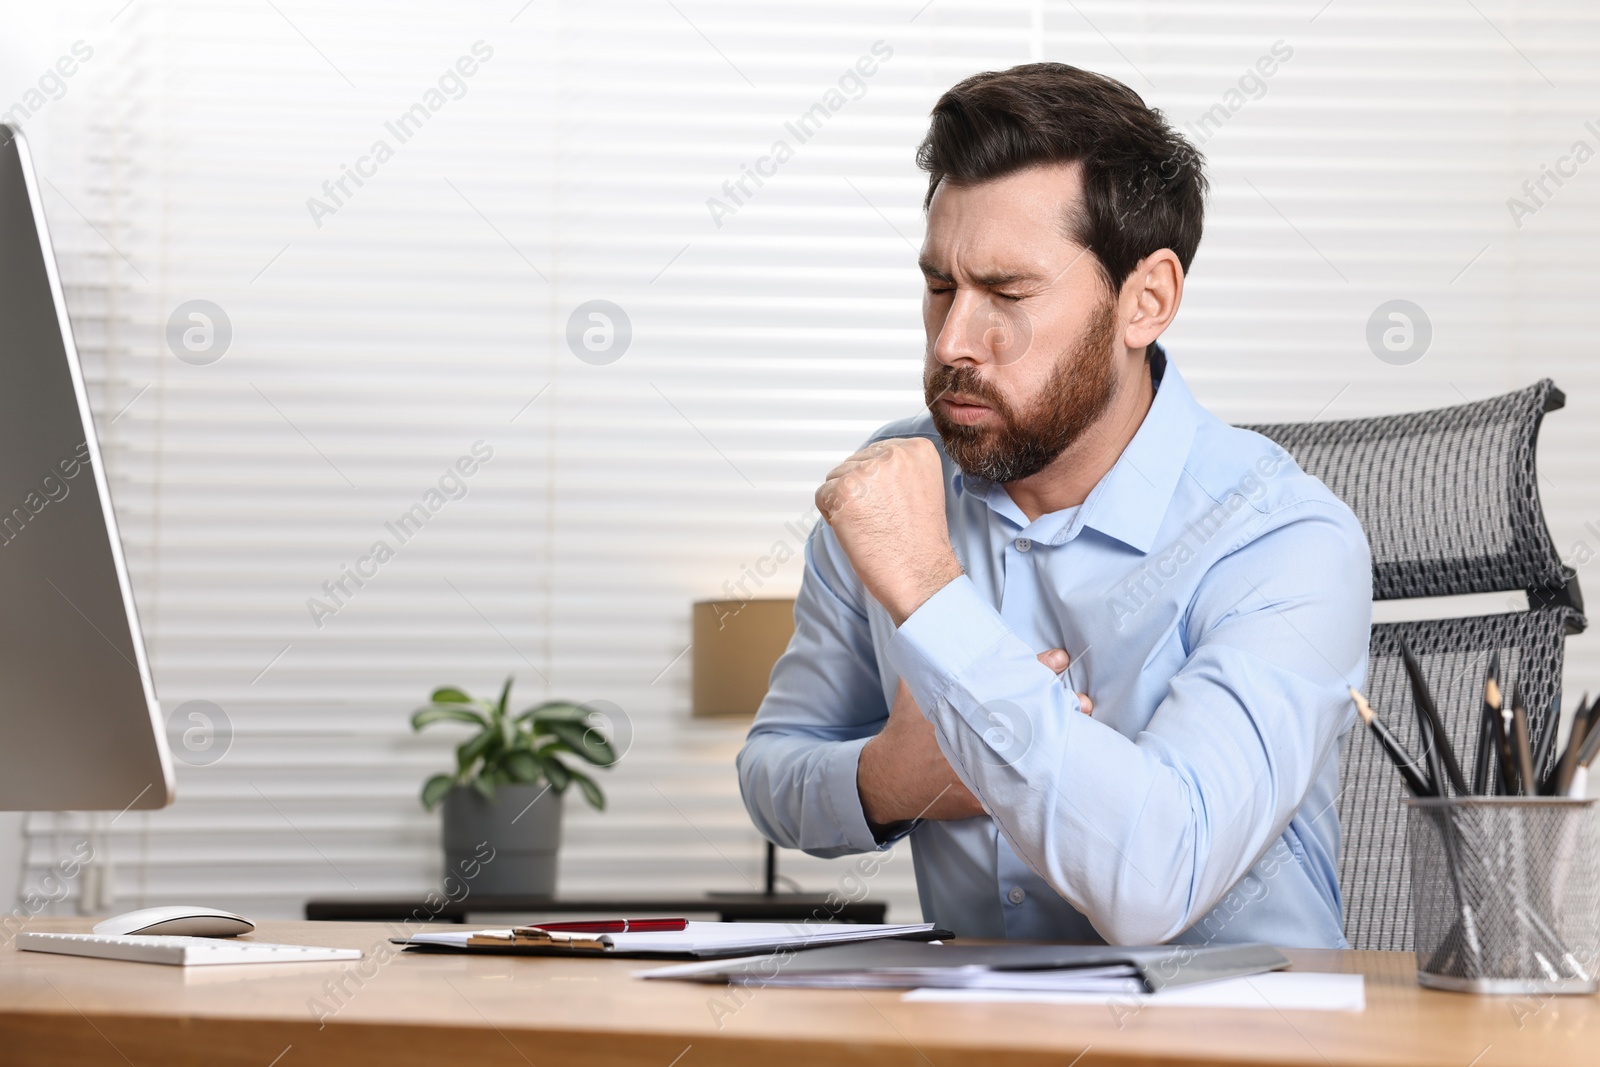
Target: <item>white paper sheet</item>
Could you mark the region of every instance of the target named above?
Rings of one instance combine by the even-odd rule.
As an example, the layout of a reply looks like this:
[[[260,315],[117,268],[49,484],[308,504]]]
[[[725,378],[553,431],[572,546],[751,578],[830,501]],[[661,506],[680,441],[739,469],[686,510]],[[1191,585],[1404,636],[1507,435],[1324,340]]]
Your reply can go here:
[[[617,952],[677,953],[688,952],[740,952],[763,953],[774,950],[774,946],[810,946],[853,942],[895,935],[920,933],[933,929],[933,924],[831,924],[689,921],[684,931],[618,933],[604,935]],[[412,935],[411,943],[445,945],[465,948],[469,937],[480,930],[457,929],[426,932]]]
[[[1177,988],[1153,994],[1042,993],[992,990],[924,989],[910,991],[903,996],[903,1001],[943,1003],[1035,1003],[1065,1005],[1106,1005],[1122,1008],[1137,1006],[1170,1006],[1216,1008],[1340,1011],[1365,1011],[1364,979],[1362,975],[1280,971]]]

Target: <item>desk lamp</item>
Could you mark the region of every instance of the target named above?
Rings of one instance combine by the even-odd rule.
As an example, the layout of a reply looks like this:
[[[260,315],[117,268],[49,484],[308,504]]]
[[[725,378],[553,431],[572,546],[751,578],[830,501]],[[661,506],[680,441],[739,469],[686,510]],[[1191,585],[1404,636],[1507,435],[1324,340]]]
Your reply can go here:
[[[764,698],[772,668],[786,648],[794,632],[792,598],[765,598],[744,600],[707,600],[692,604],[692,715],[697,718],[753,718]],[[777,893],[776,846],[769,841],[766,845],[764,892],[768,897]]]

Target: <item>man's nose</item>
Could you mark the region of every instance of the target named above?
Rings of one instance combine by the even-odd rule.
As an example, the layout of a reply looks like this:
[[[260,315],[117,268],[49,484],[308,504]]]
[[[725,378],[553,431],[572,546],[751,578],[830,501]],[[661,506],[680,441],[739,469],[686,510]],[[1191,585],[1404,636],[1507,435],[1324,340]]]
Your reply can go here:
[[[960,363],[985,363],[992,357],[993,349],[987,344],[992,338],[987,331],[996,324],[991,321],[995,316],[992,306],[984,294],[976,291],[957,289],[934,346],[933,356],[944,365],[953,365]]]

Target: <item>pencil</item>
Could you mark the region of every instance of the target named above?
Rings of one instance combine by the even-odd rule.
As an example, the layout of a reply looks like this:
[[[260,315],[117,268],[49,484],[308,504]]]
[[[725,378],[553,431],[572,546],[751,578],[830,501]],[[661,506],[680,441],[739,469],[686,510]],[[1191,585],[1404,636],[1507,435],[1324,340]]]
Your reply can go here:
[[[1567,796],[1575,773],[1578,768],[1578,756],[1586,737],[1588,722],[1587,717],[1575,715],[1567,745],[1554,778],[1554,785],[1551,791],[1553,796]]]
[[[1495,751],[1499,768],[1499,795],[1512,795],[1516,788],[1515,770],[1503,706],[1503,697],[1496,679],[1490,679],[1486,684],[1486,700],[1493,713],[1491,717]]]
[[[1425,742],[1428,746],[1428,758],[1431,775],[1440,797],[1446,795],[1445,778],[1458,795],[1465,795],[1469,792],[1445,729],[1423,675],[1420,664],[1402,637],[1398,642],[1402,657],[1412,688],[1419,715],[1423,721]]]
[[[1491,658],[1486,675],[1486,687],[1482,710],[1474,770],[1473,791],[1475,795],[1489,795],[1492,774],[1489,754],[1494,744],[1492,721],[1494,711],[1487,699],[1487,686],[1497,678],[1499,671],[1499,651],[1495,650]]]
[[[1528,731],[1527,716],[1523,698],[1520,679],[1513,697],[1512,721],[1516,757],[1518,761],[1519,781],[1523,795],[1535,795],[1538,791],[1538,781],[1534,773]]]
[[[1560,708],[1560,693],[1553,698],[1549,711],[1542,724],[1538,742],[1533,757],[1533,765],[1539,781],[1547,785],[1554,780],[1558,760],[1553,760],[1556,739],[1559,732]],[[1587,701],[1586,697],[1579,705],[1578,715],[1581,716]]]
[[[1349,691],[1360,716],[1376,737],[1380,744],[1399,771],[1407,787],[1414,796],[1422,797],[1436,795],[1425,781],[1415,760],[1387,728],[1362,694],[1352,687]]]
[[[1554,760],[1550,769],[1541,779],[1541,795],[1560,795],[1555,791],[1561,775],[1563,766],[1569,756],[1574,760],[1573,773],[1581,764],[1582,745],[1588,740],[1590,704],[1587,691],[1583,696],[1574,712],[1566,746]]]
[[[1600,727],[1600,702],[1600,697],[1590,708],[1590,713],[1588,719],[1589,724],[1578,760],[1581,767],[1587,767],[1600,753]]]

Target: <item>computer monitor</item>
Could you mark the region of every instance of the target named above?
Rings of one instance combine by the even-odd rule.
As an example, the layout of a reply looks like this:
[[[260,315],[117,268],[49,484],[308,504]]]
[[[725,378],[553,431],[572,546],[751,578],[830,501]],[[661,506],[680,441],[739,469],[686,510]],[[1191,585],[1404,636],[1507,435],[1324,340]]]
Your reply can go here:
[[[0,123],[0,810],[121,810],[163,808],[173,796],[172,768],[108,489],[108,485],[29,150],[19,131]]]

